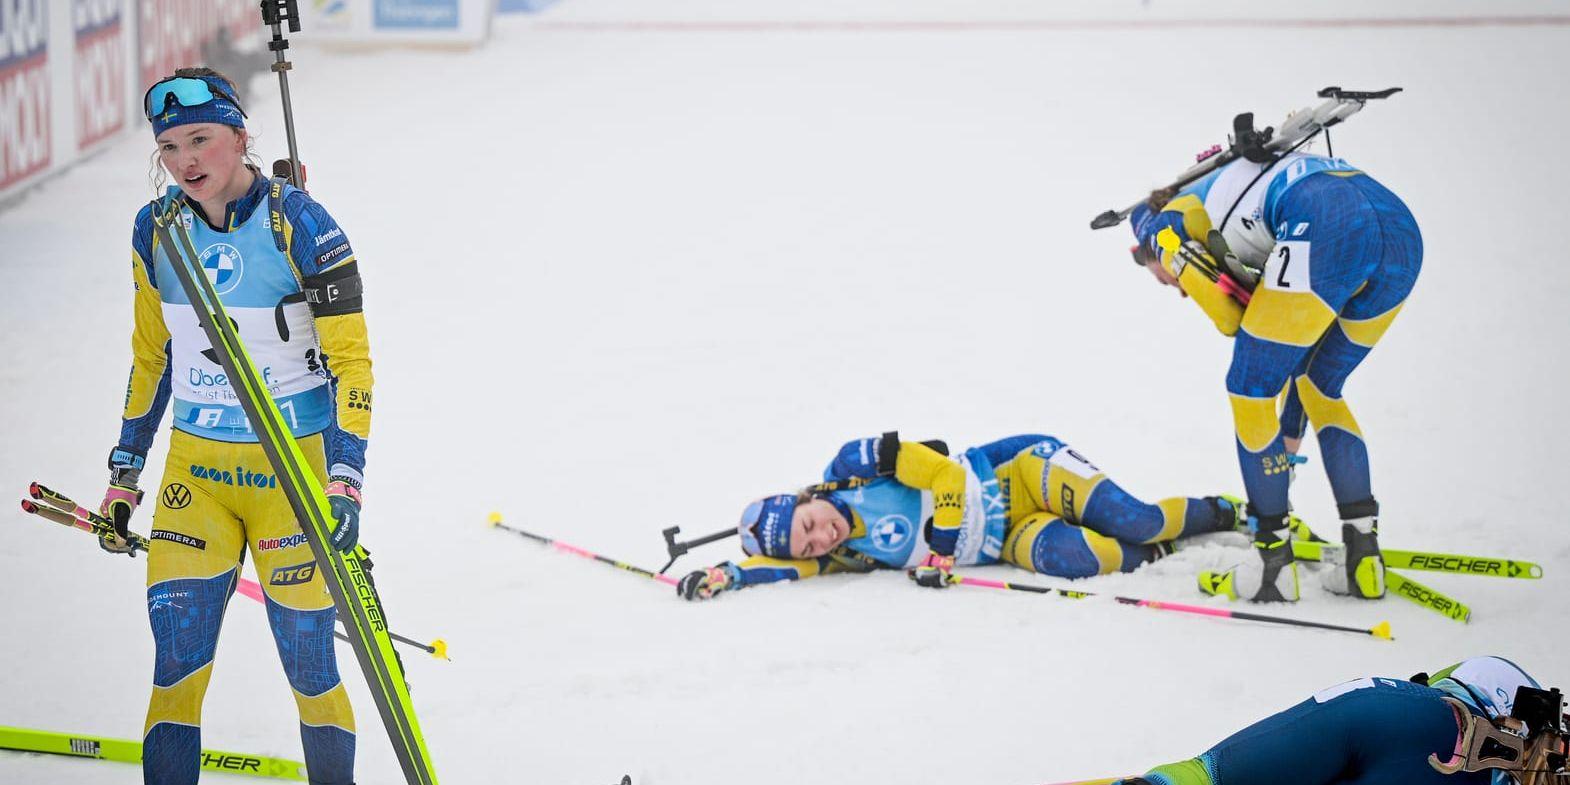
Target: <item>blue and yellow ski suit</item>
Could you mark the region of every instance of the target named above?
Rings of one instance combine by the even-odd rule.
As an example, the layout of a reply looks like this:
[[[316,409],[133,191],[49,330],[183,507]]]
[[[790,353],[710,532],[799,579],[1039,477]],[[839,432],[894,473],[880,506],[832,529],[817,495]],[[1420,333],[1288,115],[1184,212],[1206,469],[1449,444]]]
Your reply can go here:
[[[1196,758],[1156,767],[1141,777],[1151,785],[1271,785],[1288,782],[1301,785],[1509,785],[1513,780],[1500,770],[1443,774],[1428,763],[1429,754],[1446,761],[1457,747],[1460,725],[1447,696],[1459,701],[1471,715],[1484,718],[1508,715],[1518,685],[1538,687],[1538,683],[1509,661],[1498,657],[1476,657],[1451,666],[1420,682],[1383,677],[1362,678],[1326,688],[1307,700],[1233,734]]]
[[[1420,272],[1423,242],[1411,213],[1395,195],[1372,178],[1338,158],[1292,153],[1269,165],[1239,159],[1187,187],[1156,212],[1142,206],[1133,213],[1135,235],[1150,253],[1169,257],[1176,245],[1193,239],[1204,243],[1212,230],[1219,231],[1240,260],[1263,271],[1235,337],[1232,362],[1225,381],[1233,411],[1237,451],[1252,513],[1281,522],[1288,510],[1289,460],[1283,438],[1302,438],[1308,421],[1313,423],[1333,490],[1344,520],[1375,514],[1367,450],[1361,430],[1342,394],[1345,382],[1398,315]]]
[[[144,777],[149,784],[180,785],[198,781],[201,710],[223,616],[248,551],[266,595],[266,610],[280,657],[298,706],[305,758],[312,783],[352,783],[356,727],[334,653],[335,610],[297,521],[154,232],[151,204],[137,215],[132,241],[132,273],[135,290],[133,353],[121,434],[113,460],[139,466],[172,399],[174,432],[156,500],[147,570],[148,611],[155,640],[154,686],[144,732]],[[163,199],[181,203],[180,217],[204,268],[319,479],[331,474],[362,481],[371,410],[372,375],[356,258],[342,230],[325,210],[303,191],[257,176],[249,191],[212,221],[173,187]]]
[[[969,449],[953,459],[923,443],[901,441],[893,477],[856,478],[839,459],[824,471],[824,481],[849,485],[826,493],[829,500],[846,513],[852,529],[848,541],[827,555],[811,559],[782,559],[755,555],[736,565],[739,587],[832,573],[913,567],[931,553],[954,557],[958,565],[989,564],[1002,561],[1042,574],[1073,578],[1131,570],[1162,555],[1162,545],[1182,536],[1232,528],[1235,519],[1212,499],[1172,497],[1150,505],[1131,496],[1067,443],[1043,434],[1020,434]],[[840,454],[859,444],[850,442]]]

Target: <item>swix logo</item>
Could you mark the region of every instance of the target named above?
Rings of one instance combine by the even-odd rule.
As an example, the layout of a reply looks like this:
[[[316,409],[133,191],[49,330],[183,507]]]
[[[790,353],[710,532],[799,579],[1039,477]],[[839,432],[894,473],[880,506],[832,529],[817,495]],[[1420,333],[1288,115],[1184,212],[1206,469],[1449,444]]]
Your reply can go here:
[[[91,756],[99,756],[101,747],[100,742],[96,740],[72,738],[69,741],[69,749],[72,754]]]
[[[192,477],[239,487],[272,489],[277,487],[276,475],[249,471],[242,466],[236,466],[232,472],[226,469],[196,465],[191,465],[189,470]]]
[[[279,538],[266,538],[258,540],[257,547],[258,553],[291,548],[307,543],[303,532]]]
[[[343,234],[341,228],[335,227],[333,229],[321,235],[315,236],[315,243],[318,248],[330,241],[342,237]]]
[[[236,771],[246,771],[260,773],[261,760],[254,757],[232,754],[202,751],[202,767]]]
[[[306,583],[314,577],[316,570],[316,565],[313,561],[297,565],[277,568],[273,570],[269,581],[271,585],[280,586],[294,585]]]
[[[47,167],[51,154],[51,88],[48,64],[48,9],[45,0],[0,0],[0,190]]]

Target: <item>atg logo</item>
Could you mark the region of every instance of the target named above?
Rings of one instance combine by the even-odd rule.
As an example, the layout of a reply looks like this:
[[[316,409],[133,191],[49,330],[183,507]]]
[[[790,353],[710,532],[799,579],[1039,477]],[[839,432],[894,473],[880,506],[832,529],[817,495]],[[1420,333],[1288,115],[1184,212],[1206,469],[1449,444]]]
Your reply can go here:
[[[217,243],[206,248],[200,255],[199,261],[219,295],[228,294],[239,284],[243,276],[243,259],[238,249],[226,243]]]
[[[306,583],[314,577],[317,565],[313,561],[297,565],[277,568],[273,570],[269,581],[271,585],[279,586],[296,585]]]

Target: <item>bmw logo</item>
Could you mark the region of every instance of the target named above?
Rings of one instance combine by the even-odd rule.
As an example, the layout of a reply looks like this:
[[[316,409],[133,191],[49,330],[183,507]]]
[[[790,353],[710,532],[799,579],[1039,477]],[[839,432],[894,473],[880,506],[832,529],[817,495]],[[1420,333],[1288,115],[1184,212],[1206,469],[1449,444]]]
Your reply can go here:
[[[227,294],[237,286],[243,276],[243,260],[237,248],[225,243],[217,243],[206,248],[200,255],[200,263],[219,295]]]
[[[870,536],[881,548],[892,549],[900,547],[911,535],[911,525],[908,519],[901,515],[890,515],[879,519],[870,529]]]

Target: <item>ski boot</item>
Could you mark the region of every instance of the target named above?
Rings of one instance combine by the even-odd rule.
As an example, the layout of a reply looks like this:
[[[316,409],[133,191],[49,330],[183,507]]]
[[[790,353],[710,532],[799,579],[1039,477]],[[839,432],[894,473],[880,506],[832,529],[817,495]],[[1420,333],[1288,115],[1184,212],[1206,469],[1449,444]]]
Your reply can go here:
[[[1201,572],[1198,579],[1200,590],[1206,594],[1225,596],[1235,600],[1240,597],[1256,602],[1295,602],[1300,595],[1297,567],[1291,545],[1293,536],[1286,524],[1286,515],[1263,520],[1250,515],[1250,528],[1255,529],[1253,545],[1259,561],[1249,560],[1226,572]]]
[[[1216,508],[1222,531],[1232,530],[1246,533],[1250,532],[1245,500],[1225,493],[1207,498]],[[1323,543],[1328,541],[1311,530],[1304,520],[1292,513],[1290,506],[1287,517],[1287,526],[1294,541]]]
[[[1378,542],[1377,520],[1378,506],[1375,499],[1339,506],[1343,521],[1342,530],[1345,561],[1344,568],[1332,568],[1323,573],[1322,581],[1325,588],[1334,593],[1368,599],[1382,598],[1386,594],[1385,568]]]

